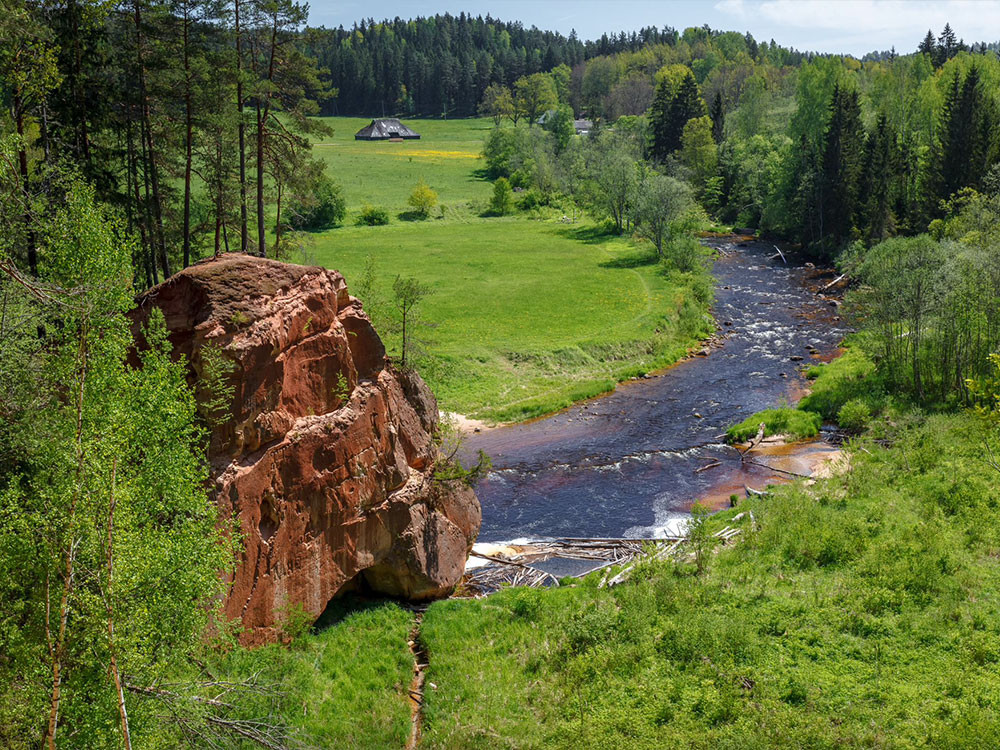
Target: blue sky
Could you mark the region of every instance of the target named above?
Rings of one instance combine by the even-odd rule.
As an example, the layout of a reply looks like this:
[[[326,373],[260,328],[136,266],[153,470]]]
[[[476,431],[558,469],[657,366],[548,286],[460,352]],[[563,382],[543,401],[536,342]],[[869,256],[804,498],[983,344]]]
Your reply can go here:
[[[464,11],[477,15],[489,14],[503,20],[518,20],[527,25],[567,33],[574,28],[582,39],[596,38],[605,32],[629,31],[651,25],[681,28],[708,24],[714,29],[750,31],[758,40],[772,39],[804,51],[840,52],[858,55],[876,49],[914,50],[929,27],[937,34],[947,21],[966,42],[1000,40],[1000,0],[547,0],[466,0],[462,3],[451,0],[385,0],[381,3],[323,0],[311,2],[310,24],[347,27],[360,18],[412,17]]]

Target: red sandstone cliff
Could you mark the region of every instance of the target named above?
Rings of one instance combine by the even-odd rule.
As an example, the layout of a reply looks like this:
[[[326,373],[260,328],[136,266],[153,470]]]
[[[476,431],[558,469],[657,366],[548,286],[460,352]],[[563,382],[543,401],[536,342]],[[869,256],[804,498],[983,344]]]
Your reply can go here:
[[[466,557],[480,526],[480,507],[472,491],[460,483],[432,480],[434,448],[431,436],[438,419],[437,401],[417,374],[397,372],[386,364],[382,343],[357,299],[350,297],[341,274],[321,268],[290,265],[239,254],[229,254],[187,268],[141,296],[134,320],[141,324],[154,304],[163,311],[175,352],[186,356],[192,368],[192,381],[198,384],[206,344],[218,346],[234,367],[231,419],[212,431],[210,457],[216,496],[225,517],[237,519],[244,546],[224,609],[230,617],[243,619],[245,643],[273,641],[288,608],[299,604],[315,618],[345,585],[360,582],[378,592],[417,600],[445,596],[461,579]]]

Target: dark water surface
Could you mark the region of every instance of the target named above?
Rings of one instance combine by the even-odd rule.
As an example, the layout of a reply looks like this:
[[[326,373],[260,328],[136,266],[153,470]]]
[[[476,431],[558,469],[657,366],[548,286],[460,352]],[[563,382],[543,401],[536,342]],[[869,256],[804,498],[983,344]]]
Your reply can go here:
[[[771,475],[765,468],[741,466],[735,451],[721,443],[726,427],[761,409],[796,400],[804,384],[801,366],[830,357],[846,332],[836,308],[813,291],[826,280],[789,256],[787,265],[770,257],[776,250],[772,244],[754,242],[742,247],[727,242],[717,245],[726,253],[716,260],[713,272],[717,280],[715,316],[726,339],[707,356],[688,359],[658,376],[625,384],[612,394],[538,421],[469,435],[465,448],[471,453],[483,448],[493,460],[494,469],[476,488],[484,510],[480,541],[566,536],[651,537],[659,535],[697,499],[745,485],[759,486]],[[723,462],[719,467],[695,473],[715,460]]]

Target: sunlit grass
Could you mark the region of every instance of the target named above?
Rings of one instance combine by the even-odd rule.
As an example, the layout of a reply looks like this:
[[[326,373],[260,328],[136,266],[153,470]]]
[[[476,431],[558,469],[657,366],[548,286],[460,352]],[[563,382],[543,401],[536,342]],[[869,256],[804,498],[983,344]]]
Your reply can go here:
[[[421,135],[421,139],[393,143],[384,141],[354,141],[354,134],[370,122],[370,118],[329,117],[320,119],[335,130],[333,136],[320,136],[314,139],[314,155],[326,161],[328,174],[342,186],[349,210],[354,213],[365,203],[386,208],[393,214],[407,210],[406,200],[418,180],[422,179],[437,192],[442,203],[465,202],[471,200],[487,201],[491,188],[491,184],[476,172],[481,166],[480,154],[483,141],[493,123],[490,119],[442,120],[403,119],[405,123]]]
[[[417,361],[419,370],[430,383],[445,410],[496,419],[517,419],[552,411],[580,399],[611,390],[619,379],[668,365],[679,357],[708,326],[687,277],[666,275],[644,250],[624,239],[587,231],[589,227],[521,218],[491,219],[467,216],[459,220],[396,223],[386,227],[345,227],[317,235],[308,253],[311,261],[343,271],[351,288],[355,288],[369,255],[375,260],[381,297],[388,298],[396,274],[416,277],[432,291],[422,304],[422,316],[435,327],[420,330],[429,355]],[[391,352],[398,349],[398,339],[391,334],[384,337]]]

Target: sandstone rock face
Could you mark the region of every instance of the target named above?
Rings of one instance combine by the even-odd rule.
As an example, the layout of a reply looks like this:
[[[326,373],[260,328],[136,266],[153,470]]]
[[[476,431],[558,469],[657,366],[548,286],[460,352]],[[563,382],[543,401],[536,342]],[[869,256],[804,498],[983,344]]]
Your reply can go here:
[[[229,254],[189,267],[143,295],[133,316],[137,332],[154,305],[163,311],[175,353],[186,356],[201,400],[207,398],[204,386],[206,346],[216,347],[233,369],[228,380],[235,388],[230,417],[212,430],[210,456],[215,492],[224,518],[236,520],[243,546],[225,607],[228,617],[243,619],[245,644],[258,644],[277,638],[285,616],[298,604],[315,618],[344,587],[358,584],[392,596],[423,600],[447,595],[459,581],[480,524],[480,506],[472,491],[460,482],[432,479],[435,448],[431,436],[439,418],[435,398],[417,374],[394,371],[386,362],[383,344],[340,274],[323,268],[290,265],[239,254]]]

